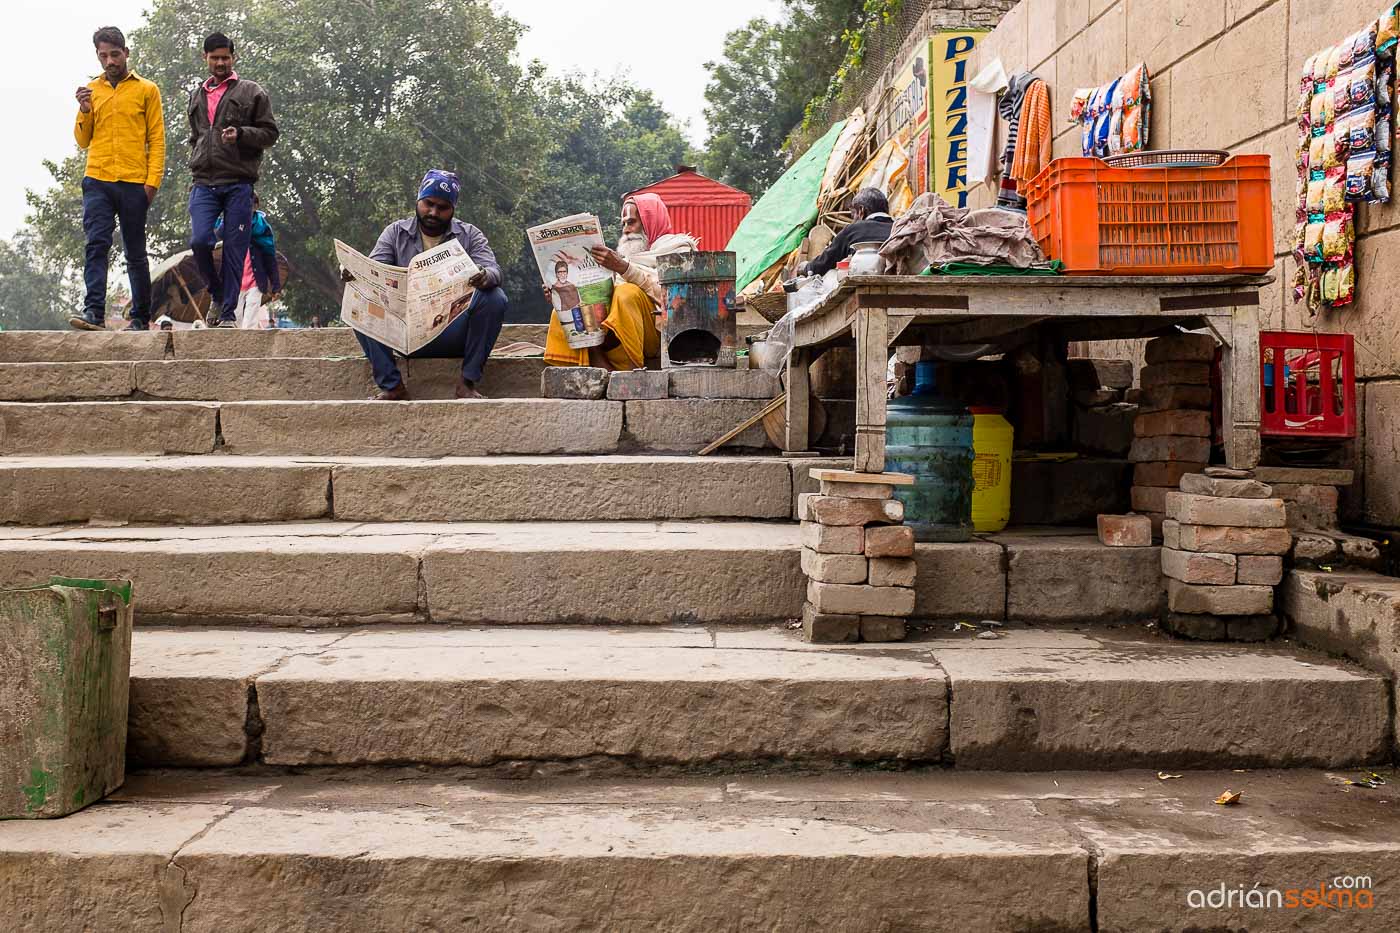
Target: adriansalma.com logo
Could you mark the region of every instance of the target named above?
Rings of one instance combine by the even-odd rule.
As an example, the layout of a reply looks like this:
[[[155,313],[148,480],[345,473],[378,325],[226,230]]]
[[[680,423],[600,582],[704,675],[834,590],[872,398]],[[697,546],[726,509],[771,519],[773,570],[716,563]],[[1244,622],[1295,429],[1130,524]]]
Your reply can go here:
[[[1289,910],[1371,910],[1375,905],[1373,877],[1365,875],[1339,875],[1330,880],[1309,887],[1295,888],[1264,887],[1261,882],[1251,886],[1221,884],[1215,888],[1193,889],[1186,894],[1187,906],[1192,909],[1222,910],[1226,909]]]

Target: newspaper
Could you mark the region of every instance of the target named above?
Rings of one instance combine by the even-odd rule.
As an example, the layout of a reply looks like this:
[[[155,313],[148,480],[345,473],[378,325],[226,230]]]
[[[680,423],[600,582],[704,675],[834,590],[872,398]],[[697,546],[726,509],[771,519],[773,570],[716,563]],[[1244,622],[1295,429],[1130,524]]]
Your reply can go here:
[[[428,344],[469,307],[476,291],[468,282],[481,271],[454,236],[439,245],[414,257],[407,268],[393,266],[370,259],[339,240],[335,241],[336,255],[341,266],[354,277],[346,286],[342,301],[341,318],[354,329],[406,356]]]
[[[589,248],[605,245],[598,216],[590,214],[577,214],[527,230],[527,236],[544,284],[550,295],[552,306],[571,348],[577,349],[600,345],[605,338],[601,323],[607,316],[613,294],[613,275],[593,259]]]

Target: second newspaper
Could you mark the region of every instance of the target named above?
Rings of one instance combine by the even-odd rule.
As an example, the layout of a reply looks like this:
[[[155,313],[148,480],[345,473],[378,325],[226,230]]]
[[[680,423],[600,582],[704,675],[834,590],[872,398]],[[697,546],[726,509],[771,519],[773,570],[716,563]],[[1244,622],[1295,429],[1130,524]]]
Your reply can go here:
[[[601,345],[606,338],[601,324],[608,315],[613,289],[613,275],[597,263],[590,251],[592,247],[604,245],[601,224],[596,214],[579,214],[527,229],[528,240],[550,298],[553,309],[572,349],[581,349]]]

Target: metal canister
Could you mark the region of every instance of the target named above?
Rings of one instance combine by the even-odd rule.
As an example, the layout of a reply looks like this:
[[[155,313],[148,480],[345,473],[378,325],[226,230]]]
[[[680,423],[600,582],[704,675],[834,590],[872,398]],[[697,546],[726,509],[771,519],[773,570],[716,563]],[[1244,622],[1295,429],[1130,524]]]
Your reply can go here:
[[[896,487],[896,497],[905,504],[905,523],[914,529],[916,540],[923,542],[962,542],[972,539],[972,501],[974,489],[974,415],[959,403],[939,396],[934,382],[934,363],[920,362],[916,368],[915,394],[888,403],[886,435],[886,469],[915,477],[913,486]]]
[[[737,336],[735,298],[736,254],[732,252],[690,252],[661,255],[657,260],[659,280],[666,294],[661,340],[662,368],[702,365],[733,368],[736,362]]]

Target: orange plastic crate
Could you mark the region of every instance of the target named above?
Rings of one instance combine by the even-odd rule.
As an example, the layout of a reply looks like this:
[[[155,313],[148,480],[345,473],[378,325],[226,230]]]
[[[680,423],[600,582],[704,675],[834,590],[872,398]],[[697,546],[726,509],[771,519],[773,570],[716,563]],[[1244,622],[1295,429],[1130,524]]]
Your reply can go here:
[[[1217,167],[1167,167],[1113,168],[1097,158],[1062,158],[1054,161],[1027,186],[1028,217],[1032,232],[1049,258],[1061,260],[1070,274],[1176,275],[1207,274],[1261,274],[1273,269],[1274,245],[1270,160],[1268,155],[1237,155]]]

